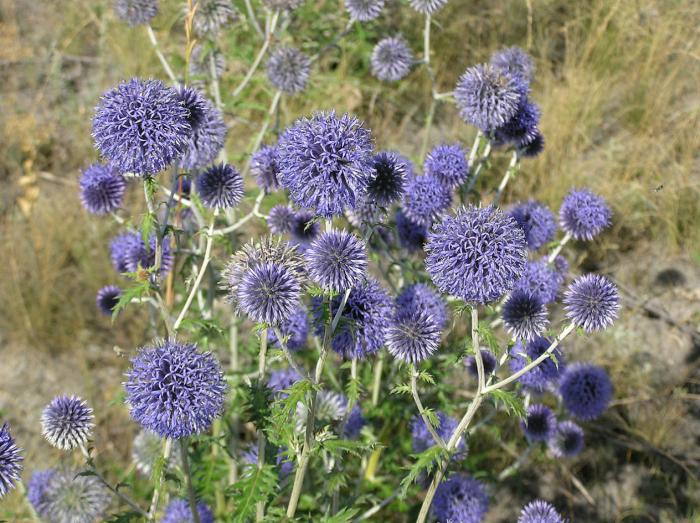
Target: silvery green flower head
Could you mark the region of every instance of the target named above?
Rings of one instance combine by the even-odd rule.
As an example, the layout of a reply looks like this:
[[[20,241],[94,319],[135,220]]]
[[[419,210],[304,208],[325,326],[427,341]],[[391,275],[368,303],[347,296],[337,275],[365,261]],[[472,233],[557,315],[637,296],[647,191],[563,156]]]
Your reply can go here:
[[[158,0],[114,0],[114,10],[118,18],[122,20],[132,27],[140,25],[148,25],[158,12]]]
[[[182,343],[175,341],[160,341],[151,346],[145,347],[131,360],[132,366],[126,374],[125,391],[131,417],[143,427],[156,433],[161,437],[177,439],[205,432],[222,412],[224,399],[227,388],[220,365],[213,354],[199,352],[194,344]]]
[[[373,144],[370,133],[354,116],[346,114],[339,117],[333,112],[318,112],[309,118],[300,119],[283,133],[278,142],[279,182],[289,193],[290,199],[300,207],[314,211],[318,215],[326,218],[341,215],[347,207],[351,209],[365,196],[372,174],[372,161]]]
[[[132,173],[140,175],[154,175],[166,168],[183,155],[192,134],[192,127],[188,120],[189,112],[179,99],[176,90],[165,86],[160,80],[132,79],[117,86],[104,94],[96,108],[93,120],[93,136],[97,148],[104,158],[121,173]]]
[[[433,516],[440,522],[480,523],[488,511],[489,503],[488,494],[483,484],[466,473],[458,473],[452,475],[438,486],[431,509]]]
[[[321,426],[328,425],[336,425],[344,418],[347,408],[347,398],[343,394],[331,391],[323,390],[318,393],[316,407],[316,424]],[[301,433],[305,430],[308,417],[308,407],[300,401],[297,405],[296,418],[296,430]]]
[[[16,444],[14,438],[11,436],[8,424],[4,423],[0,428],[0,499],[2,499],[9,491],[15,487],[20,478],[23,458],[21,454],[21,450]]]
[[[298,49],[293,47],[283,46],[276,49],[272,52],[266,66],[267,74],[270,83],[277,89],[287,94],[296,94],[302,92],[306,87],[309,77],[311,65],[311,61],[309,57]]]
[[[80,181],[80,198],[84,208],[92,214],[102,216],[115,211],[121,207],[126,187],[126,182],[122,175],[117,172],[113,167],[99,164],[93,164],[83,171]]]
[[[565,521],[551,504],[543,500],[538,499],[527,504],[522,510],[516,523],[566,523]]]
[[[41,417],[42,431],[44,436],[51,445],[62,450],[68,451],[78,448],[84,448],[91,436],[94,425],[94,416],[93,411],[84,400],[76,396],[68,396],[62,395],[56,397],[44,410]]]
[[[374,20],[380,15],[384,7],[385,1],[383,0],[345,0],[345,10],[349,13],[352,20],[363,22]]]
[[[136,468],[143,476],[150,477],[154,466],[163,454],[163,450],[164,440],[150,430],[142,429],[135,437],[132,444],[131,457]],[[179,452],[172,452],[167,463],[167,470],[172,471],[173,469],[181,467],[181,458]]]
[[[179,166],[184,169],[189,170],[202,168],[214,162],[223,148],[226,134],[226,128],[222,113],[197,89],[190,87],[181,87],[176,90],[179,100],[189,112],[188,121],[192,130],[185,148],[183,155],[179,161]]]
[[[193,0],[193,7],[196,7],[193,22],[194,33],[200,37],[214,38],[219,35],[224,28],[231,23],[235,22],[239,17],[238,12],[230,0]],[[185,15],[189,14],[189,6],[185,5],[184,8]]]
[[[415,61],[411,50],[405,39],[400,35],[398,36],[385,38],[378,42],[374,48],[371,57],[371,71],[374,76],[382,81],[395,82],[403,78],[408,75]]]
[[[53,523],[90,523],[102,519],[111,501],[110,493],[97,477],[90,475],[79,475],[81,471],[65,470],[57,470],[45,479],[46,483],[41,490],[38,504],[35,508],[38,514],[44,519]]]

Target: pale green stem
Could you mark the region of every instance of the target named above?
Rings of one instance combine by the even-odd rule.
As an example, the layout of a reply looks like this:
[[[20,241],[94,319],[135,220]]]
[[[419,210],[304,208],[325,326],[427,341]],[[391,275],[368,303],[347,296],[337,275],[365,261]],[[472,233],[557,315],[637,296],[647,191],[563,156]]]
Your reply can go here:
[[[162,457],[163,465],[155,481],[154,489],[148,513],[148,521],[153,523],[157,514],[158,505],[161,495],[165,470],[169,461],[172,448],[172,439],[166,438],[163,443],[163,450]]]
[[[436,431],[426,413],[418,392],[417,385],[417,381],[418,373],[413,364],[410,365],[410,378],[412,395],[421,417],[427,429],[430,433],[436,444],[442,448],[446,447],[445,441],[443,439]]]
[[[275,11],[272,15],[269,12],[267,16],[265,38],[262,45],[251,66],[243,80],[233,92],[231,97],[236,98],[248,84],[257,70],[269,47],[276,27],[279,16],[279,11]]]
[[[556,258],[560,253],[564,246],[571,240],[572,236],[568,231],[564,237],[560,240],[555,248],[549,255],[547,259],[548,264],[553,263]]]
[[[154,49],[154,50],[171,82],[177,86],[179,86],[178,80],[167,60],[161,51],[155,34],[151,26],[147,24],[146,28],[149,39]]]
[[[268,339],[268,330],[264,328],[261,332],[260,349],[258,359],[258,379],[264,382],[266,369],[266,362]],[[257,463],[257,467],[259,471],[263,468],[265,461],[265,454],[266,440],[264,432],[261,427],[257,427],[257,446],[258,452]],[[265,501],[258,501],[256,504],[256,521],[259,522],[263,521],[265,512]]]
[[[199,513],[197,509],[197,504],[194,490],[192,482],[192,478],[189,460],[187,444],[187,438],[182,438],[179,442],[183,472],[185,476],[187,488],[189,504],[193,523],[200,523]]]

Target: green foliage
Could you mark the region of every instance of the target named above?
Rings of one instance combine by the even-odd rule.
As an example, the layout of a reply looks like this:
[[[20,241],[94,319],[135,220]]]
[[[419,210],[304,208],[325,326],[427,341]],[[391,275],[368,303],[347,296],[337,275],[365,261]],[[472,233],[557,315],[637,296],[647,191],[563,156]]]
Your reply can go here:
[[[330,516],[325,516],[321,519],[321,523],[351,523],[358,514],[360,510],[353,508],[346,508],[348,507],[342,509],[334,515]]]
[[[255,514],[256,503],[260,501],[266,502],[275,493],[277,484],[277,472],[274,466],[265,463],[262,467],[249,466],[245,468],[242,479],[227,488],[225,492],[226,497],[232,501],[234,506],[230,521],[234,523],[243,523],[249,521],[251,517]]]
[[[406,497],[409,488],[414,483],[421,473],[429,474],[444,460],[449,456],[445,450],[438,446],[434,446],[415,456],[416,460],[410,467],[408,475],[402,479],[399,497],[402,499]]]
[[[496,404],[501,404],[505,407],[506,411],[516,416],[520,419],[524,419],[526,415],[526,410],[522,399],[517,396],[513,393],[502,389],[497,389],[490,392],[493,396]]]

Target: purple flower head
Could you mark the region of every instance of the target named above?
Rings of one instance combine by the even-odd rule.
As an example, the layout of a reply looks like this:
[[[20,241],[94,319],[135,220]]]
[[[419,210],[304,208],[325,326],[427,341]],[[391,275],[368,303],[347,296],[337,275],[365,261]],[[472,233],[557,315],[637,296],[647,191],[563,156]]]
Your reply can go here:
[[[44,477],[45,485],[39,489],[40,501],[36,508],[37,512],[44,520],[57,523],[87,523],[97,521],[104,521],[103,517],[111,501],[110,493],[98,478],[90,475],[86,476],[77,475],[83,471],[62,470],[56,471],[50,476]]]
[[[132,27],[140,25],[148,25],[158,12],[158,0],[114,0],[114,8],[116,16]]]
[[[192,2],[196,6],[195,15],[193,21],[193,28],[196,35],[200,37],[207,37],[212,38],[218,36],[223,28],[230,22],[235,22],[238,18],[238,13],[230,0],[196,0]],[[186,4],[184,10],[186,15],[190,12]]]
[[[112,167],[99,164],[92,164],[83,173],[80,180],[80,197],[83,207],[89,212],[96,215],[104,215],[115,211],[122,205],[124,194],[126,187],[126,182],[122,176]]]
[[[543,333],[549,323],[546,307],[538,295],[522,290],[514,290],[509,297],[503,306],[502,313],[504,324],[508,332],[516,339],[528,341],[532,340]]]
[[[461,76],[456,86],[454,94],[461,117],[466,121],[488,134],[507,123],[517,113],[522,98],[527,94],[527,86],[518,78],[501,72],[491,66],[482,64],[470,68]]]
[[[469,168],[463,148],[459,144],[451,145],[442,144],[435,147],[428,154],[424,163],[424,171],[427,176],[435,177],[443,186],[449,190],[453,189],[461,185],[466,179],[469,172]]]
[[[403,194],[407,176],[407,173],[411,168],[406,159],[397,153],[386,151],[382,151],[375,155],[372,161],[374,170],[373,177],[368,186],[368,190],[367,199],[383,207],[387,207],[399,199]]]
[[[270,83],[276,88],[288,94],[295,94],[304,90],[308,81],[311,65],[311,61],[307,55],[293,47],[279,47],[273,51],[267,63],[267,73]]]
[[[212,208],[225,209],[235,207],[240,202],[244,195],[243,179],[239,172],[232,166],[227,164],[222,163],[211,167],[198,176],[196,181],[197,191],[203,203],[207,207]]]
[[[0,499],[4,497],[16,484],[20,479],[20,474],[22,470],[22,464],[23,458],[21,454],[21,450],[16,444],[10,433],[8,425],[5,423],[0,428]]]
[[[431,176],[424,175],[412,179],[408,182],[404,196],[403,203],[403,213],[413,222],[428,228],[436,221],[441,218],[451,204],[452,200],[451,192],[440,183],[437,178]]]
[[[497,365],[497,360],[495,355],[490,350],[480,349],[484,370],[484,374],[487,376],[491,374],[495,369]],[[477,377],[478,375],[478,371],[475,356],[470,356],[464,361],[468,371],[472,376]]]
[[[40,516],[45,516],[43,509],[47,500],[46,495],[49,489],[52,480],[56,473],[56,469],[49,469],[45,470],[38,470],[33,473],[27,485],[27,499]]]
[[[210,164],[215,161],[219,153],[223,149],[226,133],[226,127],[221,112],[199,91],[191,87],[181,87],[176,90],[179,100],[189,112],[188,121],[192,130],[183,155],[179,162],[180,167],[187,170],[198,169]]]
[[[531,441],[545,441],[549,439],[553,433],[557,425],[556,417],[550,408],[541,404],[533,404],[528,407],[526,417],[521,423],[523,429],[527,438]]]
[[[502,73],[513,76],[518,77],[527,84],[531,82],[535,68],[531,56],[519,47],[510,47],[498,51],[493,54],[490,61],[492,67]]]
[[[439,10],[447,4],[447,0],[409,0],[409,5],[415,10],[420,13],[425,14],[433,14]]]
[[[558,424],[554,432],[548,441],[548,447],[551,453],[556,457],[574,457],[582,451],[584,446],[584,432],[577,424],[571,421],[563,421]]]
[[[416,223],[406,216],[405,212],[401,209],[396,212],[396,224],[397,232],[401,246],[409,251],[414,252],[422,250],[427,239],[428,232],[427,227]]]
[[[537,156],[542,153],[544,149],[545,141],[541,131],[538,131],[530,142],[521,145],[519,152],[522,157],[528,158],[532,158]]]
[[[284,391],[292,387],[293,384],[302,379],[302,377],[292,368],[277,370],[271,372],[267,382],[267,386],[278,398],[286,398],[288,395]]]
[[[207,431],[216,417],[222,412],[226,386],[220,366],[214,355],[210,352],[202,353],[198,352],[194,344],[180,343],[176,341],[162,341],[151,347],[144,347],[131,361],[132,367],[126,374],[127,380],[124,385],[130,410],[131,417],[143,427],[156,433],[161,437],[178,439]]]
[[[305,252],[319,235],[321,229],[321,225],[312,212],[302,209],[294,213],[292,220],[290,229],[291,243],[297,246],[300,252]]]
[[[183,499],[173,499],[166,509],[165,514],[160,523],[193,523],[192,513],[191,508],[187,500]],[[203,502],[198,502],[196,508],[200,523],[214,523],[214,515],[208,505]]]
[[[559,214],[561,227],[574,238],[578,240],[591,240],[610,225],[612,212],[603,198],[586,189],[578,190],[573,189],[563,200]]]
[[[77,396],[56,396],[52,401],[43,411],[41,418],[42,432],[46,440],[53,446],[62,450],[68,451],[85,446],[92,433],[95,424],[93,411],[84,400]]]
[[[290,232],[291,230],[295,214],[294,210],[290,207],[286,205],[281,204],[275,206],[269,211],[267,221],[268,227],[273,234],[285,234]]]
[[[312,243],[306,252],[306,257],[310,278],[322,288],[329,291],[340,292],[355,286],[367,275],[367,257],[365,245],[358,237],[344,230],[332,230],[323,233]]]
[[[96,298],[96,303],[98,310],[107,316],[111,316],[122,295],[122,291],[118,286],[110,285],[101,288],[98,292]]]
[[[592,332],[604,329],[611,325],[617,317],[620,306],[618,290],[614,283],[604,276],[593,274],[587,274],[579,277],[570,284],[563,299],[567,317],[577,325],[587,332]]]
[[[132,460],[137,470],[146,477],[150,477],[155,463],[162,458],[164,441],[158,435],[146,429],[142,429],[133,439],[131,454]],[[167,471],[173,471],[173,469],[181,467],[181,458],[179,452],[172,452],[167,462]]]
[[[155,235],[151,235],[148,247],[144,243],[140,233],[132,231],[121,234],[114,238],[110,244],[111,258],[114,267],[119,273],[130,272],[136,272],[139,268],[149,269],[155,266]],[[172,253],[169,236],[162,241],[162,253],[160,271],[161,274],[165,274],[172,269],[174,257]]]
[[[419,454],[432,447],[436,444],[421,415],[417,415],[411,420],[412,450],[415,454]],[[449,440],[458,425],[458,420],[445,414],[443,411],[437,411],[436,414],[439,424],[435,429],[438,435],[445,441]],[[466,451],[466,444],[463,437],[458,446],[458,449],[463,455]]]
[[[438,349],[441,339],[441,330],[431,315],[424,311],[415,311],[410,313],[396,314],[388,326],[386,334],[386,343],[389,353],[396,358],[406,362],[416,364],[427,359]]]
[[[308,118],[301,119],[285,131],[279,140],[278,151],[278,161],[280,168],[279,180],[281,185],[289,191],[291,200],[301,207],[314,210],[319,216],[328,217],[342,214],[345,207],[353,208],[365,195],[372,176],[371,158],[373,146],[370,134],[355,117],[345,114],[339,118],[332,112],[319,112]]]
[[[345,0],[345,7],[352,20],[363,22],[374,20],[380,15],[384,7],[384,0]]]
[[[542,500],[536,500],[527,504],[522,510],[516,523],[565,523],[565,521],[550,503]]]
[[[530,144],[535,140],[539,133],[540,110],[536,104],[523,97],[515,114],[505,123],[501,126],[495,129],[495,142],[500,145],[510,143],[514,145],[518,148],[522,148]]]
[[[193,131],[188,120],[189,112],[179,99],[176,91],[157,80],[132,79],[128,82],[123,82],[103,95],[95,111],[92,134],[97,148],[110,164],[121,173],[133,173],[141,175],[155,175],[183,155]]]
[[[278,176],[279,174],[279,169],[277,161],[277,150],[276,146],[264,146],[252,155],[250,167],[250,173],[254,176],[259,187],[263,189],[268,193],[275,191],[279,188]]]
[[[565,407],[574,417],[586,421],[598,418],[606,409],[612,397],[613,391],[612,383],[606,371],[600,367],[590,364],[577,363],[569,367],[560,379],[559,390]]]
[[[545,304],[553,303],[556,300],[561,281],[559,274],[548,265],[545,260],[540,260],[534,261],[528,260],[521,276],[516,282],[513,291],[517,291],[528,292],[538,297]]]
[[[457,297],[469,303],[484,304],[497,300],[505,293],[511,290],[524,269],[526,260],[526,246],[523,233],[514,220],[494,207],[478,208],[470,205],[459,210],[455,216],[448,216],[435,226],[429,235],[425,249],[427,253],[426,268],[433,282],[439,290]]]
[[[556,362],[550,357],[518,378],[518,381],[525,387],[535,392],[541,393],[551,384],[558,380],[565,367],[565,362],[563,354],[558,347],[552,353],[556,360]],[[517,372],[523,368],[531,361],[533,361],[543,354],[549,347],[551,343],[549,339],[542,337],[538,337],[524,345],[521,341],[517,341],[511,349],[510,367],[513,372]]]
[[[396,299],[397,315],[409,315],[418,312],[425,312],[431,317],[439,329],[443,329],[447,323],[448,317],[447,305],[441,296],[427,284],[419,283],[406,287]]]
[[[561,282],[563,283],[569,271],[569,264],[566,258],[562,255],[558,255],[553,262],[554,268],[557,273],[559,277]]]
[[[371,71],[374,76],[380,80],[392,82],[400,80],[408,75],[414,62],[413,54],[408,44],[404,38],[400,35],[395,37],[388,37],[383,39],[376,44],[371,55]]]
[[[351,411],[343,434],[343,438],[353,440],[358,438],[362,429],[366,424],[366,420],[363,415],[360,406],[356,404],[353,407]]]
[[[451,476],[439,485],[435,494],[431,510],[436,520],[442,523],[452,522],[457,523],[480,523],[488,511],[489,503],[488,495],[482,483],[465,473],[458,473]]]
[[[302,305],[280,326],[280,330],[283,337],[286,337],[286,347],[291,351],[298,351],[305,347],[309,330],[308,313],[307,309]],[[280,347],[277,338],[273,330],[268,330],[268,338],[270,342]]]
[[[553,239],[556,231],[557,227],[553,213],[544,205],[534,200],[530,200],[524,203],[519,203],[508,211],[508,215],[512,217],[523,230],[529,250],[537,250]]]

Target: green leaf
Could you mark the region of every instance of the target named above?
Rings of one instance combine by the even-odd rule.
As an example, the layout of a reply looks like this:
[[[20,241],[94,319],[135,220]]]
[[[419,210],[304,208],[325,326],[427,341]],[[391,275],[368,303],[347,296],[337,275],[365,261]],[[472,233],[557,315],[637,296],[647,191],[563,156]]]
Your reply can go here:
[[[127,523],[133,521],[140,521],[143,519],[143,515],[135,511],[129,511],[127,512],[122,512],[113,515],[106,519],[104,523]]]
[[[265,463],[261,468],[256,467],[247,467],[241,480],[227,488],[226,493],[227,497],[235,501],[235,503],[231,521],[235,523],[243,523],[249,521],[255,513],[255,507],[257,502],[262,501],[267,501],[271,495],[275,492],[277,481],[277,472],[274,466]]]
[[[133,285],[123,290],[117,303],[112,312],[112,321],[114,321],[120,311],[126,308],[126,307],[132,300],[141,298],[149,292],[149,281],[143,281],[141,282],[137,282]]]
[[[333,438],[331,439],[327,439],[319,443],[320,448],[336,456],[338,456],[347,453],[360,457],[362,453],[372,451],[375,447],[375,443],[367,443],[359,441]]]
[[[479,336],[482,343],[486,344],[492,352],[498,356],[501,352],[500,345],[494,333],[487,322],[480,322],[478,329]]]
[[[508,412],[517,416],[521,419],[524,419],[526,415],[525,407],[523,401],[517,396],[511,392],[500,389],[497,389],[490,392],[494,396],[495,404],[502,403]]]
[[[389,392],[392,394],[411,394],[412,391],[410,385],[406,384],[401,384],[396,386]]]
[[[440,447],[436,445],[417,455],[417,459],[414,464],[410,467],[408,475],[402,479],[399,499],[405,499],[409,488],[416,480],[422,472],[430,473],[435,467],[439,463],[447,457],[447,453]]]
[[[428,372],[424,370],[419,372],[418,379],[419,379],[424,382],[428,383],[432,385],[435,385],[435,380],[433,376]]]
[[[333,516],[324,516],[321,520],[322,523],[348,523],[352,521],[357,515],[359,513],[359,509],[346,507],[342,509]]]

